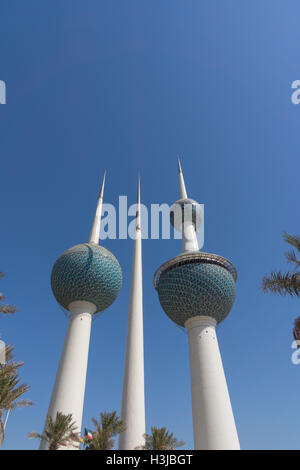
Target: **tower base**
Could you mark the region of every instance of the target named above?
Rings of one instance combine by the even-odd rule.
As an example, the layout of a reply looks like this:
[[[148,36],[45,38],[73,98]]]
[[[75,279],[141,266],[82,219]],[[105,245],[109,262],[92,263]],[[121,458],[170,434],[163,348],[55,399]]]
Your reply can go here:
[[[64,344],[54,386],[48,411],[48,415],[54,420],[58,411],[64,414],[72,414],[73,422],[76,422],[77,432],[80,433],[81,429],[87,367],[92,317],[96,309],[95,305],[89,302],[83,301],[76,301],[69,304],[70,318]],[[61,447],[61,450],[75,450],[79,448],[79,442],[73,445]],[[40,450],[48,450],[48,443],[42,439]]]
[[[213,318],[206,316],[197,316],[191,318],[185,322],[185,326],[188,332],[189,342],[191,385],[194,437],[194,447],[198,450],[239,450],[240,447],[225,376],[224,372],[215,329],[216,322]]]

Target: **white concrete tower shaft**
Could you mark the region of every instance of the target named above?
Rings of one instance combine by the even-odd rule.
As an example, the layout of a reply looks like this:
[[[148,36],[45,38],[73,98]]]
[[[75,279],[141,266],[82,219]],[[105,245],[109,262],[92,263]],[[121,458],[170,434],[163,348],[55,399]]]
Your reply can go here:
[[[184,223],[182,225],[182,246],[183,252],[198,251],[199,247],[195,227],[192,221],[191,205],[186,204],[185,210],[187,211],[190,209],[189,217],[185,217]],[[181,200],[185,200],[188,198],[186,189],[182,170],[179,158],[178,159],[178,170],[179,180],[180,196]]]
[[[72,414],[73,420],[76,424],[77,432],[81,433],[82,419],[87,369],[92,317],[96,310],[96,306],[93,303],[85,301],[73,301],[68,307],[70,314],[69,322],[53,390],[47,415],[55,420],[57,412],[61,412],[64,414]],[[99,243],[100,226],[105,177],[105,173],[96,209],[89,242]],[[61,447],[61,450],[73,450],[79,447],[79,443],[75,443],[76,447],[72,445],[65,447]],[[40,450],[44,450],[48,449],[48,444],[45,440],[41,440]]]
[[[144,357],[143,334],[143,306],[142,265],[141,215],[140,200],[140,181],[139,179],[138,186],[137,208],[132,270],[130,297],[128,316],[127,336],[122,397],[121,418],[124,422],[126,426],[126,430],[120,434],[119,445],[119,450],[132,450],[144,444],[145,422],[145,405],[144,382]]]
[[[188,332],[189,342],[190,366],[193,420],[194,436],[194,448],[198,450],[239,450],[240,447],[235,422],[223,367],[215,328],[216,322],[213,318],[205,316],[198,316],[188,319],[185,325]]]
[[[93,303],[81,301],[76,301],[71,303],[69,307],[70,317],[66,335],[57,373],[50,403],[47,415],[55,420],[57,412],[61,412],[64,414],[72,414],[73,421],[76,423],[77,433],[81,431],[82,418],[84,399],[87,368],[92,316],[96,309]],[[60,448],[63,450],[75,450],[80,444],[74,443],[76,447],[72,445]],[[44,439],[41,443],[40,450],[48,450],[48,444]]]

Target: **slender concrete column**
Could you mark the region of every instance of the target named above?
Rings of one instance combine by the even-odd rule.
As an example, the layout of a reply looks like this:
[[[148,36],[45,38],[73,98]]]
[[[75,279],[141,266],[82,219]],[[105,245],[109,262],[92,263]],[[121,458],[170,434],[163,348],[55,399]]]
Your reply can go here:
[[[141,240],[140,199],[140,185],[138,185],[138,195],[137,212],[132,269],[131,286],[129,308],[125,360],[123,386],[122,399],[121,418],[124,422],[126,426],[126,430],[120,434],[119,445],[119,450],[132,450],[144,444],[145,422],[144,372],[143,322],[142,252]]]
[[[77,432],[81,431],[82,418],[86,377],[91,328],[92,316],[96,309],[95,305],[86,301],[76,301],[69,304],[70,317],[68,327],[62,352],[50,403],[48,413],[54,420],[58,411],[67,414],[72,414],[73,418],[77,425]],[[47,443],[43,440],[39,449],[43,450],[47,449]],[[61,448],[67,450],[75,449],[74,446]]]
[[[191,318],[186,321],[185,326],[188,330],[189,342],[191,383],[194,436],[194,445],[196,450],[240,450],[239,442],[223,367],[215,329],[216,322],[213,318],[206,316],[197,316]]]
[[[183,253],[191,251],[198,251],[199,247],[196,233],[195,228],[192,222],[186,222],[183,224],[182,231],[182,241]]]

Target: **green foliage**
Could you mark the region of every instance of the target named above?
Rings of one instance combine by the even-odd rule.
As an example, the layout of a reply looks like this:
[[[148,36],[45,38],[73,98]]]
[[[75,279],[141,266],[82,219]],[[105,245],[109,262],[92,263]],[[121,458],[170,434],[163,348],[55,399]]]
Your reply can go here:
[[[96,429],[96,430],[92,432],[93,438],[86,447],[86,450],[110,450],[114,448],[115,442],[113,438],[125,430],[125,426],[124,424],[117,415],[115,411],[113,412],[108,412],[100,413],[100,418],[99,422],[94,418],[92,418],[92,421]]]
[[[6,345],[6,364],[0,364],[0,446],[3,442],[4,438],[3,413],[4,410],[10,410],[21,407],[30,406],[33,404],[31,401],[22,399],[21,401],[19,398],[26,393],[30,387],[24,384],[20,384],[20,379],[18,375],[18,370],[24,363],[14,361],[13,356],[13,346],[9,345]]]
[[[45,429],[42,434],[34,432],[30,432],[28,435],[29,438],[36,438],[41,440],[45,440],[48,444],[48,450],[59,450],[60,447],[65,447],[69,445],[76,447],[78,442],[80,441],[80,437],[78,432],[75,431],[77,427],[75,422],[73,422],[72,414],[65,415],[61,412],[57,412],[55,420],[53,420],[51,416],[47,415],[46,424]]]
[[[283,296],[287,295],[299,297],[300,295],[300,273],[298,270],[300,265],[300,261],[297,257],[294,249],[293,249],[285,253],[285,256],[288,262],[294,265],[292,271],[288,271],[285,273],[278,271],[274,271],[268,276],[263,277],[262,286],[264,292],[270,292],[278,294]],[[292,236],[284,232],[284,240],[290,245],[297,250],[298,253],[300,253],[300,236]]]
[[[173,433],[169,433],[165,427],[161,428],[151,427],[151,434],[144,434],[145,442],[144,446],[140,447],[136,449],[143,450],[174,450],[184,445],[186,443],[183,441],[179,441],[174,437]]]

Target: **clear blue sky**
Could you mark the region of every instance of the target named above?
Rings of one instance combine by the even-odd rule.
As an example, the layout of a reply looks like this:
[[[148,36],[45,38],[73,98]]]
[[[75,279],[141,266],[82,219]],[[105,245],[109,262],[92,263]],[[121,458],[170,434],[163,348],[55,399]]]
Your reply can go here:
[[[120,195],[128,195],[129,203],[135,203],[137,174],[141,170],[143,203],[175,202],[178,196],[176,157],[180,153],[189,195],[205,205],[205,250],[227,256],[238,269],[237,298],[233,310],[218,332],[220,345],[242,448],[283,449],[300,447],[300,368],[290,363],[293,319],[300,314],[300,301],[263,294],[260,288],[262,276],[275,268],[285,269],[283,232],[300,233],[298,212],[299,182],[300,106],[291,104],[291,82],[300,78],[299,43],[299,2],[270,0],[222,1],[71,0],[44,2],[37,0],[2,0],[0,10],[0,79],[7,83],[7,104],[0,107],[1,177],[1,224],[0,267],[6,274],[0,286],[10,302],[18,305],[20,310],[16,316],[0,319],[1,339],[16,345],[16,358],[25,361],[21,377],[32,387],[27,396],[36,402],[34,407],[14,412],[9,418],[4,449],[35,449],[39,443],[26,439],[27,431],[42,430],[68,321],[52,296],[49,281],[52,264],[64,250],[88,238],[102,174],[107,169],[105,201],[116,204]],[[193,442],[187,336],[164,315],[152,285],[152,277],[156,267],[181,251],[179,240],[148,240],[143,245],[146,404],[147,426],[166,426],[191,449]],[[105,410],[120,410],[132,249],[132,240],[115,240],[104,243],[119,259],[124,275],[123,288],[117,301],[93,323],[88,370],[83,425],[90,427],[92,417]]]

